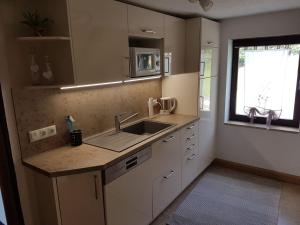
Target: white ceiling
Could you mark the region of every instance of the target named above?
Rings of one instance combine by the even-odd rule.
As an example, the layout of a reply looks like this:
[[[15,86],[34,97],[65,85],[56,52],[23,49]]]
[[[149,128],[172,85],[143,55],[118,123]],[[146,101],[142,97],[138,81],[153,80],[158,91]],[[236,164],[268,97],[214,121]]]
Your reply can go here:
[[[184,17],[204,16],[209,18],[218,19],[222,19],[241,16],[263,13],[268,12],[280,11],[290,9],[300,8],[300,0],[214,0],[214,5],[212,9],[208,12],[204,12],[201,8],[199,4],[188,3],[188,0],[124,0],[124,1],[135,4],[140,5],[152,9]]]

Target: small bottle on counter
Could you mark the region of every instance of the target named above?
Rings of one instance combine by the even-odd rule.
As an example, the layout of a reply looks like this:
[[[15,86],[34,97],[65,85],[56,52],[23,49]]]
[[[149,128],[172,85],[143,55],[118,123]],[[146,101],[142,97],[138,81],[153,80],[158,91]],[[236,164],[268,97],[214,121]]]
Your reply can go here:
[[[82,143],[82,131],[79,129],[75,129],[74,124],[75,120],[74,119],[71,115],[68,115],[66,118],[66,120],[69,132],[70,132],[70,137],[71,145],[74,146],[80,146]]]

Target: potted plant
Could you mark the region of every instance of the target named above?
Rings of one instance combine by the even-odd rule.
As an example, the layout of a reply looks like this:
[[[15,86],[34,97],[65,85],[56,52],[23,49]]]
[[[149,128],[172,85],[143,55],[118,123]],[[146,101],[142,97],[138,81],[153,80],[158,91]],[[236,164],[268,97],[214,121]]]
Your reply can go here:
[[[21,21],[21,23],[27,25],[33,32],[35,36],[44,36],[48,30],[50,25],[54,23],[54,21],[46,17],[41,17],[37,10],[33,11],[27,11],[23,12],[23,19],[25,19]]]

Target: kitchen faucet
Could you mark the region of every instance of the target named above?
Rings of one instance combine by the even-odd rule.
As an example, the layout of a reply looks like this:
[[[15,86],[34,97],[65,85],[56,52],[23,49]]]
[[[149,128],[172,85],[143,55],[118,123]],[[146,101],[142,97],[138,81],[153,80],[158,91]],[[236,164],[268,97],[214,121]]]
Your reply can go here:
[[[127,117],[122,120],[121,119],[122,116],[127,114],[127,112],[123,112],[125,113],[122,113],[115,115],[115,128],[117,133],[120,132],[121,128],[120,130],[121,123],[122,124],[134,117],[135,117],[140,113],[135,113]]]

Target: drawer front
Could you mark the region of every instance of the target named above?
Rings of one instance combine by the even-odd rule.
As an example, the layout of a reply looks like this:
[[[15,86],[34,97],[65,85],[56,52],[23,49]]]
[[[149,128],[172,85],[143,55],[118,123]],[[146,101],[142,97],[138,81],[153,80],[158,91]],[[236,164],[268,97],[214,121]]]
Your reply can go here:
[[[184,147],[187,147],[191,145],[196,145],[197,143],[197,138],[198,140],[197,133],[193,133],[192,135],[184,139]]]
[[[186,156],[191,154],[195,154],[194,153],[198,155],[199,155],[199,153],[196,143],[192,143],[188,145],[186,145],[183,149],[183,155]]]
[[[160,13],[134,6],[130,5],[128,5],[128,15],[129,31],[129,35],[136,36],[158,38],[163,38],[164,36],[164,15]]]
[[[193,123],[192,123],[188,125],[183,128],[183,139],[186,140],[186,139],[198,134],[198,128],[199,124],[198,121]]]
[[[180,167],[177,166],[172,168],[167,171],[166,171],[159,177],[154,180],[153,185],[153,218],[157,217],[173,200],[177,197],[181,190]]]
[[[162,173],[167,171],[177,165],[180,165],[181,159],[180,136],[178,132],[176,132],[171,134],[152,144],[152,152],[153,172],[153,176],[154,178],[160,176]]]
[[[182,190],[184,189],[198,176],[199,172],[199,157],[196,153],[192,152],[191,152],[185,156],[182,165]]]

